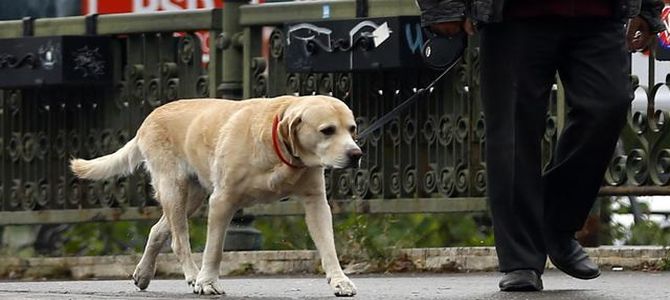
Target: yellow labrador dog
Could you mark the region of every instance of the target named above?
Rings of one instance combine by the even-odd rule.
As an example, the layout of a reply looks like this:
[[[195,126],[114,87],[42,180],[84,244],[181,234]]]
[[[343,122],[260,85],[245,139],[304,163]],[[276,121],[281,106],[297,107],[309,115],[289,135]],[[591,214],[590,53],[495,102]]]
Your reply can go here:
[[[356,131],[356,124],[351,110],[341,100],[325,96],[283,97],[237,101],[213,99],[197,99],[172,102],[155,109],[144,121],[134,138],[114,153],[89,160],[71,159],[71,170],[80,178],[98,180],[131,173],[143,162],[150,175],[155,194],[163,209],[163,215],[151,229],[144,253],[133,274],[134,283],[141,289],[145,289],[154,275],[156,267],[156,257],[163,243],[172,235],[172,248],[181,263],[187,281],[193,288],[195,294],[224,294],[218,281],[223,245],[226,229],[236,211],[249,205],[274,201],[289,196],[301,199],[309,232],[320,254],[328,282],[337,296],[354,296],[357,288],[342,271],[335,251],[331,212],[325,195],[324,168],[343,168],[358,165],[362,154],[353,137]],[[202,260],[202,268],[198,269],[191,256],[187,219],[201,204],[206,195],[209,195],[207,240]]]

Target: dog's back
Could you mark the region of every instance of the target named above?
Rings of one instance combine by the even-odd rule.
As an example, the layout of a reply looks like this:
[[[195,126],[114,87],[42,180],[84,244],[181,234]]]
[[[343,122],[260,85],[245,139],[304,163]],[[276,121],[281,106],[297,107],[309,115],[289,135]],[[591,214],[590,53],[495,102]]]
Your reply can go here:
[[[211,99],[193,99],[176,101],[163,105],[150,113],[139,128],[135,137],[114,153],[89,160],[77,158],[70,161],[70,165],[74,174],[83,179],[99,180],[118,175],[127,175],[133,172],[141,162],[147,158],[147,152],[152,152],[159,149],[165,149],[176,157],[185,158],[188,143],[199,142],[197,137],[186,140],[190,127],[197,124],[198,119],[205,118],[212,122],[223,122],[226,118],[226,112],[230,113],[238,103],[234,101]],[[216,126],[207,126],[204,130],[209,131],[216,130]],[[209,118],[209,114],[216,114],[217,118]]]
[[[142,161],[155,161],[154,165],[169,164],[174,164],[175,159],[180,167],[187,168],[186,172],[195,174],[204,181],[209,181],[210,161],[220,136],[220,131],[232,116],[242,111],[246,108],[252,108],[251,113],[262,114],[264,110],[271,110],[278,106],[294,100],[293,97],[279,97],[270,99],[253,99],[241,101],[237,101],[218,99],[190,99],[171,102],[157,108],[148,115],[139,128],[135,137],[114,153],[89,160],[78,158],[71,160],[71,168],[74,174],[83,179],[99,180],[108,178],[118,175],[127,175],[133,172]],[[252,127],[254,122],[249,122]]]

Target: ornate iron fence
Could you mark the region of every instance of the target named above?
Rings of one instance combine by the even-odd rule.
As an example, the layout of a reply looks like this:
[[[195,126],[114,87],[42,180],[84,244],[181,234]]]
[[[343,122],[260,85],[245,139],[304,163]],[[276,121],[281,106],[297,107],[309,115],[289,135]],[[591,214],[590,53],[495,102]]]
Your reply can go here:
[[[27,27],[33,27],[34,36],[98,34],[112,36],[113,69],[105,71],[113,73],[113,85],[91,85],[34,87],[0,90],[2,138],[2,166],[1,201],[2,223],[42,223],[73,222],[91,220],[152,218],[157,214],[147,176],[142,171],[128,177],[98,182],[80,181],[69,172],[67,160],[75,156],[92,157],[112,152],[131,138],[145,116],[157,106],[176,99],[214,96],[221,93],[209,79],[210,74],[202,60],[202,44],[193,31],[209,30],[214,38],[221,34],[222,10],[210,10],[184,13],[163,13],[152,15],[117,15],[37,20],[30,24],[25,21],[0,22],[0,37],[15,37]],[[222,67],[221,52],[215,49],[209,53],[209,72]],[[57,52],[60,45],[46,41]]]
[[[632,79],[639,96],[633,101],[627,125],[622,132],[620,145],[611,162],[605,177],[605,185],[601,190],[601,194],[626,195],[670,195],[670,141],[669,137],[670,129],[669,93],[670,81],[654,83],[655,74],[653,57],[651,57],[649,78],[651,78],[647,85],[641,85],[636,77]]]
[[[0,38],[19,37],[25,34],[38,36],[81,35],[112,36],[113,86],[97,86],[9,88],[0,91],[1,123],[0,160],[2,171],[0,190],[0,224],[53,223],[156,218],[160,212],[152,198],[147,176],[141,172],[129,177],[99,182],[78,181],[68,171],[67,161],[71,156],[91,157],[114,151],[132,136],[146,114],[159,105],[180,98],[209,97],[243,98],[273,96],[283,94],[331,94],[345,101],[355,111],[361,129],[434,77],[435,72],[423,68],[381,69],[376,71],[333,73],[289,73],[285,64],[285,22],[350,18],[355,16],[354,0],[249,5],[230,1],[223,10],[206,10],[178,13],[166,12],[139,15],[127,14],[0,22]],[[472,211],[485,209],[486,180],[484,123],[478,99],[478,49],[473,38],[462,63],[435,89],[406,112],[398,116],[378,133],[362,141],[365,157],[362,169],[327,172],[327,190],[335,211],[354,211],[374,213]],[[642,193],[670,194],[667,188],[670,153],[664,138],[667,133],[667,111],[649,109],[652,113],[634,112],[625,135],[624,151],[613,160],[603,191],[608,194]],[[395,2],[372,0],[369,7],[369,17],[417,16],[413,1],[399,0]],[[545,157],[549,157],[564,113],[559,89],[553,90],[544,143]],[[298,214],[303,210],[294,200],[245,209],[246,213],[259,215]],[[210,32],[208,61],[203,61],[203,46],[195,34],[199,29]],[[648,91],[652,108],[654,92],[667,85],[661,84]]]

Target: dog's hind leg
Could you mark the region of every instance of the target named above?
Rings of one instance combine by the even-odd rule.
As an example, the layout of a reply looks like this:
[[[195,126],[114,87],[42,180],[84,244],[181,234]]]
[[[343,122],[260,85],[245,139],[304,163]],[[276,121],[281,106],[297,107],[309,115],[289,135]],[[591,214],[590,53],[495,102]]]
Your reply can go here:
[[[136,268],[133,274],[133,279],[136,286],[142,290],[146,289],[155,274],[156,268],[156,258],[164,244],[170,236],[170,225],[164,213],[156,224],[151,228],[145,249],[141,259]],[[196,182],[191,181],[188,188],[188,192],[186,202],[188,216],[191,216],[200,207],[208,193]]]
[[[172,235],[172,239],[171,246],[181,265],[184,273],[185,279],[189,285],[193,285],[199,270],[192,258],[189,234],[187,213],[186,209],[188,190],[188,180],[186,176],[179,178],[161,178],[158,183],[159,188],[157,190],[164,213],[167,217],[170,227]]]
[[[133,274],[133,279],[134,283],[139,289],[143,290],[147,288],[151,280],[154,276],[156,268],[156,257],[163,245],[170,235],[170,230],[167,218],[164,213],[157,223],[152,226],[147,241],[142,257],[137,265]]]
[[[226,230],[230,223],[235,213],[240,208],[233,204],[238,203],[233,196],[215,188],[209,199],[209,206],[206,244],[202,259],[202,268],[199,273],[197,279],[194,289],[194,293],[201,294],[224,294],[223,288],[218,283],[219,271],[221,262]]]

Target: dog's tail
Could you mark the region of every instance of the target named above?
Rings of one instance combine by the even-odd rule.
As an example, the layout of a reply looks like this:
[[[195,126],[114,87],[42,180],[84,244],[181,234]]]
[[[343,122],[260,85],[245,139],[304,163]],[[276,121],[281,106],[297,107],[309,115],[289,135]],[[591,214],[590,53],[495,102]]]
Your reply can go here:
[[[89,160],[75,158],[70,161],[70,168],[77,177],[86,179],[97,180],[108,178],[117,175],[127,175],[133,172],[143,159],[137,143],[137,137],[135,137],[114,153]]]

